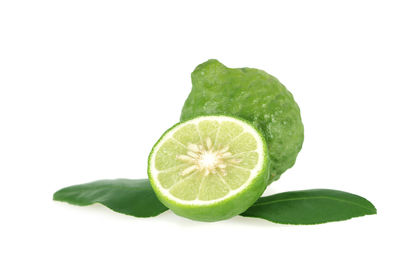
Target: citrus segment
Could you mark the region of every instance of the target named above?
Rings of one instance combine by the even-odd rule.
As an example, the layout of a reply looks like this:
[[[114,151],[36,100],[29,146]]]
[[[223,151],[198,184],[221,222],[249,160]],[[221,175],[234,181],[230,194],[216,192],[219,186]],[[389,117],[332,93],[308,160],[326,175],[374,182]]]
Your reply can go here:
[[[238,160],[239,163],[237,165],[244,168],[250,169],[254,168],[258,161],[258,156],[257,152],[252,151],[254,152],[249,152],[239,153],[234,155],[234,158]]]
[[[155,163],[155,167],[159,170],[163,170],[174,167],[183,163],[176,158],[176,155],[186,152],[186,148],[173,139],[168,139],[170,140],[166,140],[160,148],[159,151],[156,156]]]
[[[207,201],[216,199],[221,198],[225,196],[229,193],[230,189],[229,188],[223,180],[223,178],[219,175],[215,173],[216,174],[211,174],[205,177],[204,178],[199,195],[199,200],[202,200]]]
[[[169,189],[171,187],[178,182],[183,178],[180,174],[183,170],[187,168],[188,164],[182,164],[163,171],[160,171],[158,175],[158,179],[163,188]]]
[[[232,124],[231,122],[222,122],[219,129],[217,135],[215,143],[221,146],[223,146],[228,145],[233,139],[241,134],[243,130],[241,126],[239,125]]]
[[[215,143],[215,139],[217,134],[220,127],[219,123],[216,121],[201,121],[200,123],[199,121],[198,127],[199,133],[204,145],[206,145],[205,140],[208,138],[206,137],[210,138],[211,142],[214,143]]]
[[[175,139],[181,143],[186,146],[192,143],[198,143],[200,142],[200,138],[198,130],[196,125],[192,124],[188,124],[183,127],[175,132],[173,136],[174,138]]]
[[[235,154],[243,152],[247,152],[255,150],[257,148],[257,144],[255,138],[249,133],[244,133],[232,140],[232,141],[229,145],[231,153]]]
[[[231,189],[236,189],[238,188],[247,181],[251,174],[250,170],[241,168],[235,165],[232,164],[227,166],[227,171],[230,175],[228,177],[224,177],[224,179]]]
[[[199,189],[202,177],[202,176],[199,172],[195,172],[190,175],[189,176],[182,179],[174,185],[172,187],[170,191],[169,192],[175,197],[179,199],[188,201],[196,199],[199,193]]]

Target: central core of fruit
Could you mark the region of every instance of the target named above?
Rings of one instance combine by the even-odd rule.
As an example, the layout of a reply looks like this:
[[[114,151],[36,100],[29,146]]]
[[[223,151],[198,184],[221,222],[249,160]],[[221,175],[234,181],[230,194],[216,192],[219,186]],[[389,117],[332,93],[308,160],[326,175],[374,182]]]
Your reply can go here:
[[[232,153],[228,152],[230,146],[218,147],[212,143],[211,139],[208,137],[205,142],[205,146],[201,145],[193,144],[189,144],[187,147],[187,153],[182,155],[178,155],[177,158],[186,163],[190,165],[182,171],[180,175],[185,176],[195,171],[199,171],[204,172],[204,175],[207,176],[211,173],[215,174],[216,173],[226,177],[226,167],[231,163],[237,163],[241,162],[237,159],[232,158]]]
[[[218,154],[207,151],[205,151],[200,157],[199,161],[199,165],[204,169],[209,168],[214,169],[217,164],[219,160]]]

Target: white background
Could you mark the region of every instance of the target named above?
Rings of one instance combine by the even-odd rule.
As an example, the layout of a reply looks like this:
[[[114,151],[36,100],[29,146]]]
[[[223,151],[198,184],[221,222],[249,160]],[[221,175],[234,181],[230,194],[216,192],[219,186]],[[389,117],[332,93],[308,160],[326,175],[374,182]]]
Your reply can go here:
[[[0,266],[172,266],[399,266],[399,173],[400,21],[398,1],[156,1],[19,1],[0,1],[0,199],[1,203],[0,236]],[[282,226],[258,219],[238,217],[215,223],[201,223],[178,217],[169,211],[155,218],[142,219],[117,214],[99,205],[78,207],[52,201],[52,193],[63,187],[100,179],[123,178],[146,178],[146,160],[151,147],[164,131],[179,120],[181,107],[191,88],[190,73],[196,66],[210,58],[216,58],[229,67],[253,67],[263,69],[280,79],[294,95],[301,109],[305,130],[305,141],[295,166],[269,187],[265,194],[312,188],[329,188],[343,190],[364,196],[376,205],[379,215],[356,218],[348,221],[312,226]]]

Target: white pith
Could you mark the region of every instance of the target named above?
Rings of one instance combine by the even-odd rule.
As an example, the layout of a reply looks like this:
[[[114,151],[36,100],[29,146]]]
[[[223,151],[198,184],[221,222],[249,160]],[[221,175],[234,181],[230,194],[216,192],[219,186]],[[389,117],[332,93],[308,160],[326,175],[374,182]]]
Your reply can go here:
[[[264,146],[258,132],[250,125],[243,121],[229,117],[223,116],[204,116],[181,124],[170,130],[154,148],[150,160],[150,171],[152,175],[153,181],[156,185],[159,191],[167,198],[177,203],[188,205],[208,205],[222,201],[240,192],[249,185],[259,174],[262,169],[264,161]],[[190,200],[183,200],[176,197],[169,193],[169,189],[163,188],[158,180],[158,175],[160,171],[155,168],[155,156],[163,143],[173,137],[173,134],[181,128],[190,123],[196,125],[203,120],[222,122],[234,122],[243,127],[243,132],[240,133],[239,136],[247,132],[251,134],[255,138],[257,145],[255,152],[258,154],[258,159],[257,163],[253,169],[249,169],[250,175],[245,183],[238,188],[230,191],[228,194],[223,197],[218,199],[205,201],[200,199]],[[231,159],[231,153],[228,152],[229,147],[217,148],[206,139],[206,148],[199,145],[188,147],[188,154],[179,156],[177,157],[183,161],[194,163],[180,173],[185,176],[189,175],[195,171],[202,171],[204,176],[217,170],[224,175],[225,161],[233,160],[233,162],[238,163],[238,159]]]

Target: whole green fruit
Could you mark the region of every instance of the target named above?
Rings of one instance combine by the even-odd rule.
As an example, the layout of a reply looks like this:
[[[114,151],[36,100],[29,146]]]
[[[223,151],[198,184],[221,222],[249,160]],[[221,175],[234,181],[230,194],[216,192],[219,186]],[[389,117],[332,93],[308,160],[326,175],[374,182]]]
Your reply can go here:
[[[181,121],[185,121],[198,116],[220,114],[237,116],[250,121],[261,130],[265,137],[267,142],[271,164],[271,177],[270,182],[277,180],[283,172],[294,165],[297,155],[301,149],[304,137],[304,128],[301,119],[299,108],[292,95],[276,78],[261,70],[250,68],[228,68],[213,58],[196,67],[191,76],[192,80],[192,90],[186,100],[181,113]]]

